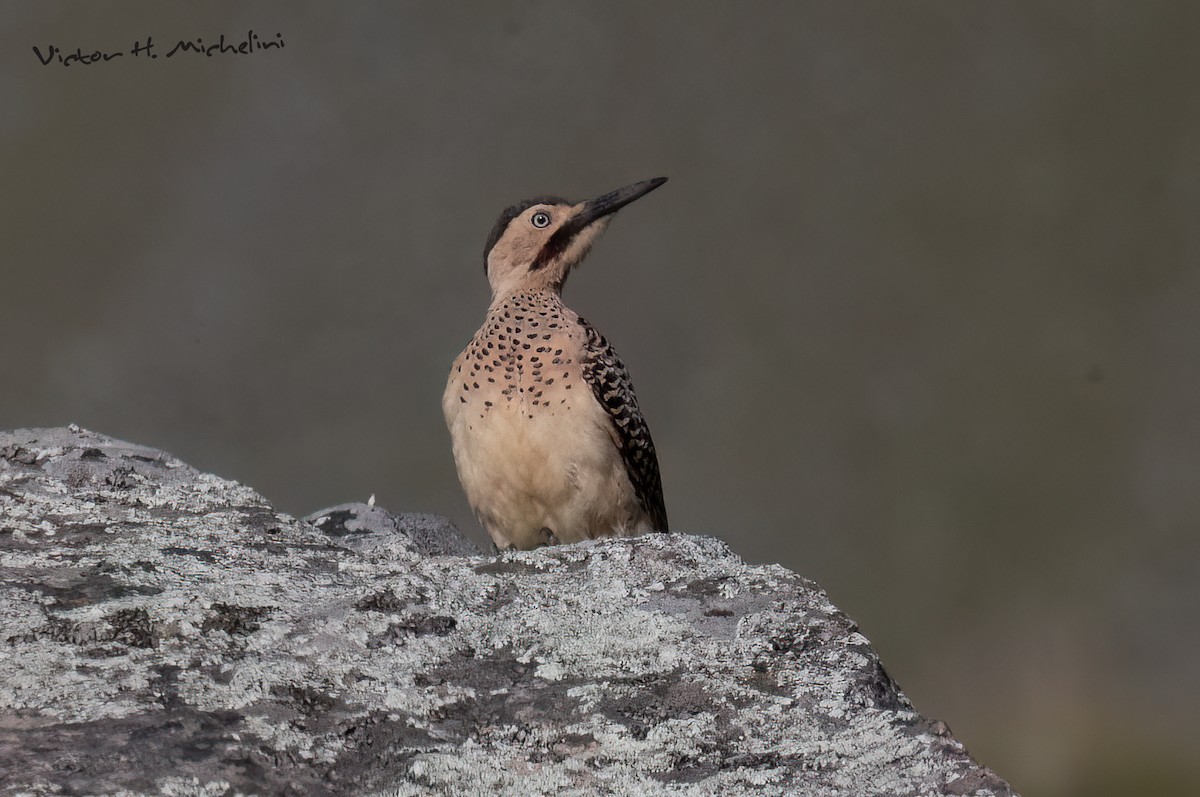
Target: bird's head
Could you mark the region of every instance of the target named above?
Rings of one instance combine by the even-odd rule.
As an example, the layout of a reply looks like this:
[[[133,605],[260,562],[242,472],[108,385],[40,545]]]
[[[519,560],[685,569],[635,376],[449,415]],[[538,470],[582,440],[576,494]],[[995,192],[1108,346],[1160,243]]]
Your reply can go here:
[[[547,288],[560,291],[570,271],[584,258],[594,241],[603,231],[616,211],[665,183],[667,178],[661,177],[633,184],[588,201],[574,203],[560,197],[544,196],[526,200],[506,209],[497,221],[488,239],[484,254],[485,268],[494,297],[519,290]]]

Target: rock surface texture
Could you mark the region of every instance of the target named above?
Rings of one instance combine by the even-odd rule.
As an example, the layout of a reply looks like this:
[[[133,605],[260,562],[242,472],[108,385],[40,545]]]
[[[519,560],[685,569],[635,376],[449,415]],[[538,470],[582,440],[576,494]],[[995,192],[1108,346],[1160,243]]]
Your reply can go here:
[[[0,432],[0,793],[84,795],[382,794],[645,795],[1012,795],[1005,781],[974,762],[943,724],[922,718],[887,675],[868,642],[814,584],[778,566],[749,566],[717,540],[671,533],[484,557],[439,517],[391,514],[362,504],[342,505],[300,521],[279,512],[248,487],[199,472],[165,453],[72,428]]]

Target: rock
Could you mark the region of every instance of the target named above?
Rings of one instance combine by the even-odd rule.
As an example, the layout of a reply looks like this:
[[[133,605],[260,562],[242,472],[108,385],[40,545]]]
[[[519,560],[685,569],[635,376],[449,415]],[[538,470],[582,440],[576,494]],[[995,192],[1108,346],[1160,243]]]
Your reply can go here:
[[[380,547],[405,546],[416,552],[431,556],[477,556],[483,552],[447,519],[436,515],[415,513],[393,514],[382,508],[361,503],[346,503],[329,508],[305,517],[304,521],[315,526],[345,545],[360,549]]]
[[[0,790],[3,794],[340,795],[499,794],[1012,795],[1005,781],[975,763],[944,726],[919,715],[885,672],[870,644],[814,584],[778,566],[748,566],[716,539],[670,533],[482,557],[443,519],[343,504],[300,521],[280,513],[248,487],[197,471],[167,454],[72,427],[0,433]]]

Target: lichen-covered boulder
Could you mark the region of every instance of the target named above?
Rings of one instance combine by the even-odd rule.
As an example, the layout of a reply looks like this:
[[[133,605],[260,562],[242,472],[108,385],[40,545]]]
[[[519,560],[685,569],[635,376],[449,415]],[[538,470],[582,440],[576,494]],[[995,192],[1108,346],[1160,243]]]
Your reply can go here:
[[[278,512],[251,489],[196,470],[162,452],[70,427],[0,434],[0,794],[498,794],[1011,795],[1008,784],[972,760],[943,724],[922,718],[890,679],[867,641],[814,584],[778,566],[748,566],[717,540],[671,533],[483,557],[445,521],[432,516],[391,515],[379,508],[348,504],[299,520]]]

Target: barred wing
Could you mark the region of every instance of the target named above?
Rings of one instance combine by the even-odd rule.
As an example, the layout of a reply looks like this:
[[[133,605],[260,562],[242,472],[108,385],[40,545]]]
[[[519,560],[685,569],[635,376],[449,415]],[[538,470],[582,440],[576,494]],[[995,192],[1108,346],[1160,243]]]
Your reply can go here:
[[[662,493],[661,477],[655,449],[648,426],[640,410],[627,369],[607,340],[585,320],[580,317],[579,322],[586,334],[582,367],[583,376],[598,401],[610,416],[614,436],[638,501],[651,520],[655,531],[668,531],[668,521]]]

